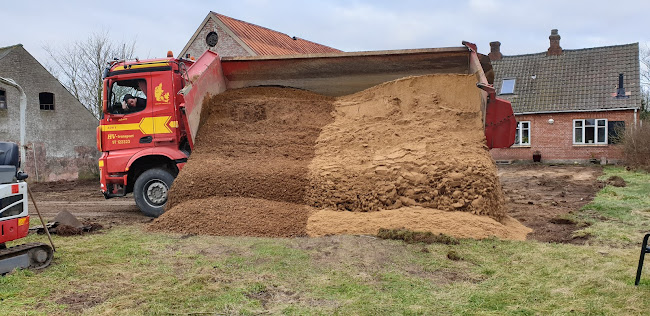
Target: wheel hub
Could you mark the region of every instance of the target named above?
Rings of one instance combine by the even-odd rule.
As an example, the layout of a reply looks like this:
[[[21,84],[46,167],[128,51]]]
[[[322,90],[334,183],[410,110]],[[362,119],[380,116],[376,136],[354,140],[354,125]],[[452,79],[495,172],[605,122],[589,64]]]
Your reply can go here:
[[[157,205],[161,205],[165,203],[168,189],[164,182],[156,181],[152,183],[147,187],[147,192],[146,192],[148,200]]]
[[[43,263],[48,259],[48,254],[45,250],[41,249],[37,249],[34,253],[33,255],[33,259],[37,262],[42,264]]]

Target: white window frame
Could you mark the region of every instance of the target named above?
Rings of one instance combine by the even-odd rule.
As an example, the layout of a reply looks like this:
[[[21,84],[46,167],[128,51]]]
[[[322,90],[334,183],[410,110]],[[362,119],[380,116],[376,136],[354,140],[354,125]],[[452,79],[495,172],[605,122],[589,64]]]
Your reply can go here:
[[[503,77],[502,82],[500,89],[500,93],[498,94],[514,94],[516,83],[516,78],[504,78]],[[506,81],[510,81],[508,80],[512,80],[512,91],[506,92],[503,91],[504,86]]]
[[[574,119],[572,126],[572,141],[574,145],[608,145],[608,119]],[[594,143],[589,143],[585,142],[586,138],[586,120],[594,120]],[[580,127],[581,131],[581,136],[582,142],[576,142],[576,122],[581,122],[582,126]],[[604,128],[604,132],[605,138],[603,142],[598,141],[598,128]],[[599,127],[598,123],[604,120],[604,126]]]
[[[515,141],[516,142],[512,145],[515,146],[529,147],[531,143],[531,121],[519,121],[517,122],[516,133],[517,133]],[[527,123],[528,127],[527,126],[528,134],[528,142],[524,143],[522,142],[523,138],[523,130],[525,130],[521,128],[522,123]],[[519,140],[519,142],[516,141]]]

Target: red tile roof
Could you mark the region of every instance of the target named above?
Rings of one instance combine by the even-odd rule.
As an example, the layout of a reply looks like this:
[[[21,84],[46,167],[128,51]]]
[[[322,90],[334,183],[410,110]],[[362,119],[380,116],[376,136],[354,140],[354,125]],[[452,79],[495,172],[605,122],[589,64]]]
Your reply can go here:
[[[213,12],[212,13],[218,18],[237,36],[247,45],[259,55],[280,55],[303,54],[341,52],[341,51],[330,47],[295,37],[253,24],[232,18]]]

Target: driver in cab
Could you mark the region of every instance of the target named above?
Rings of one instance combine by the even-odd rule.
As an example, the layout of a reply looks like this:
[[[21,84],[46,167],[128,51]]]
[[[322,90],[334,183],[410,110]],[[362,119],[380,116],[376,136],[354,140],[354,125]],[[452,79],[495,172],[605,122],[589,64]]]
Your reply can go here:
[[[122,112],[125,114],[138,112],[144,110],[146,107],[146,99],[144,99],[139,97],[135,97],[131,94],[127,94],[123,97],[123,101],[121,103],[122,108]]]

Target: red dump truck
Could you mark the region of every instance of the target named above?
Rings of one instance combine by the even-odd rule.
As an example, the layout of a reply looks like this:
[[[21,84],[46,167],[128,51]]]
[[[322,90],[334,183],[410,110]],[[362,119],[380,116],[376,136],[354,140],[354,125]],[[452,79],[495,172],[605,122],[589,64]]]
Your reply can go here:
[[[478,89],[482,89],[482,108],[487,146],[491,148],[510,147],[514,141],[516,123],[510,103],[496,97],[493,86],[489,84],[486,73],[491,74],[489,59],[479,55],[474,44],[464,42],[462,47],[383,51],[276,56],[235,57],[223,58],[209,50],[196,60],[170,57],[150,60],[121,60],[111,62],[105,71],[103,95],[103,116],[97,129],[98,148],[102,153],[99,161],[101,191],[106,198],[118,197],[133,192],[136,203],[144,214],[156,217],[163,213],[169,188],[191,153],[199,126],[203,100],[206,96],[217,94],[229,89],[257,86],[283,86],[303,89],[330,96],[340,96],[357,92],[381,83],[409,76],[443,73],[476,74]]]

